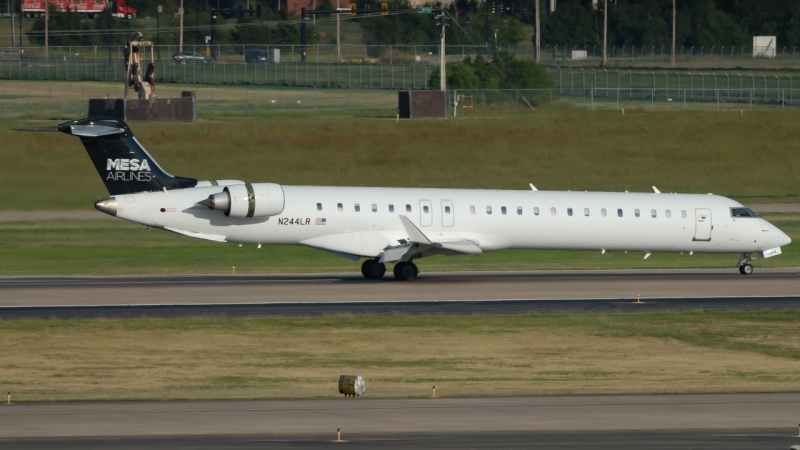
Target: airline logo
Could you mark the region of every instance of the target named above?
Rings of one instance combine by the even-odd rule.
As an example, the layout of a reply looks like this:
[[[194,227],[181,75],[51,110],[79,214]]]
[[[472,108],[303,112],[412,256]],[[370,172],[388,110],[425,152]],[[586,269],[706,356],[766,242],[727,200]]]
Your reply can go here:
[[[147,159],[107,159],[107,165],[106,170],[109,171],[105,180],[124,181],[151,181],[152,177],[150,172],[151,168]]]

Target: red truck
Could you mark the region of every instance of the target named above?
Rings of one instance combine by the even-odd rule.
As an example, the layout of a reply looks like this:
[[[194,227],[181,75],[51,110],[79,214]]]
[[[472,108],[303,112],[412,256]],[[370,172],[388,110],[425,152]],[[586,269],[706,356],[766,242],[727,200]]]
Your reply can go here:
[[[107,8],[111,8],[112,16],[121,18],[132,19],[136,17],[136,9],[126,6],[126,0],[49,0],[50,4],[60,11],[69,10],[85,14],[90,18],[92,18],[103,13]],[[21,5],[21,14],[25,17],[39,17],[44,15],[46,0],[22,0]]]

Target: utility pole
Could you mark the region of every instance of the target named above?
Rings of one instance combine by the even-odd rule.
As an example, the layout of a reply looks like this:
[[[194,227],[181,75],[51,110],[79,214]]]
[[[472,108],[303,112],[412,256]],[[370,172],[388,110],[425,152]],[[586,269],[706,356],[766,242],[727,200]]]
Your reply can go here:
[[[181,0],[179,13],[180,17],[180,30],[179,35],[180,33],[179,42],[179,51],[183,52],[183,33],[184,11],[184,0]]]
[[[337,9],[336,18],[336,34],[337,56],[337,61],[340,62],[342,61],[341,45],[340,34],[340,11],[339,13],[340,4],[339,0],[337,0],[337,4],[336,9]]]
[[[12,49],[16,47],[15,42],[15,22],[14,18],[15,12],[16,7],[13,9],[9,6],[11,6],[11,0],[9,0],[8,5],[11,21],[11,43]],[[16,2],[14,2],[15,4],[16,5]]]
[[[48,58],[49,56],[49,2],[46,2],[45,7],[45,57]]]
[[[671,61],[671,65],[674,66],[675,64],[675,59],[676,37],[676,0],[673,0],[672,28],[672,40]]]
[[[605,67],[607,66],[607,30],[608,8],[608,0],[604,0],[604,22],[603,45],[603,62],[602,66]]]
[[[485,37],[487,50],[487,54],[486,56],[488,60],[490,53],[490,15],[491,17],[490,10],[490,0],[485,0],[486,4],[486,12],[487,16],[486,18]]]
[[[540,17],[540,0],[534,0],[535,6],[535,61],[538,65],[540,62],[540,46],[541,42],[540,25],[541,24]]]
[[[448,18],[443,9],[441,13],[437,18],[438,22],[441,27],[440,61],[440,87],[442,91],[446,91],[446,64],[445,51],[446,53],[445,40],[446,30]]]

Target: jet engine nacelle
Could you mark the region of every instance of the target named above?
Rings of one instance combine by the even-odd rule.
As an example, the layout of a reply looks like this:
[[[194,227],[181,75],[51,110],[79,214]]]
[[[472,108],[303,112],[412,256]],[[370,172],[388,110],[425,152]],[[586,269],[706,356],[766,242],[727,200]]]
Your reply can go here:
[[[207,199],[198,203],[214,210],[223,211],[227,217],[241,218],[264,217],[277,215],[283,212],[285,200],[283,190],[280,185],[272,183],[245,183],[247,184],[226,186],[222,192],[212,195]]]

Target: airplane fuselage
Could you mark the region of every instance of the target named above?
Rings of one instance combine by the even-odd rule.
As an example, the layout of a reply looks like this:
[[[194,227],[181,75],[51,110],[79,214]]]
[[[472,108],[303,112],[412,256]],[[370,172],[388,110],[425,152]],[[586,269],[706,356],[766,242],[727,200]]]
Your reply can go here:
[[[755,253],[789,244],[789,238],[775,226],[759,217],[733,217],[732,208],[743,208],[738,202],[717,195],[541,191],[301,186],[281,186],[285,201],[282,213],[269,217],[233,218],[197,203],[222,190],[218,185],[115,196],[118,218],[199,238],[243,244],[298,244],[355,257],[378,257],[385,249],[409,239],[398,216],[404,215],[431,240],[467,239],[485,251],[512,249],[590,250],[664,252]]]

